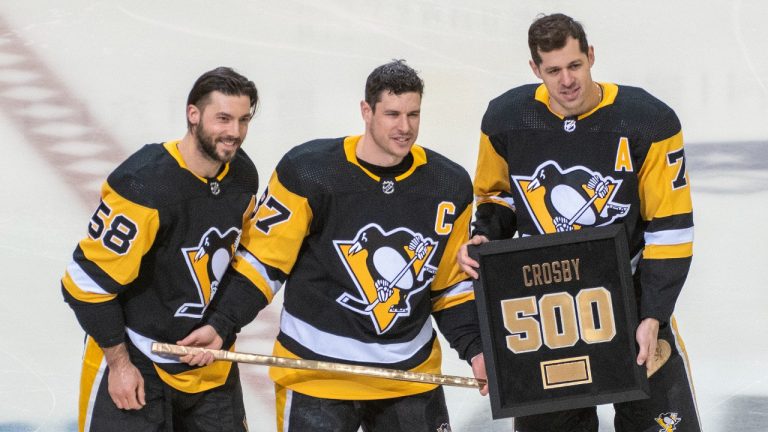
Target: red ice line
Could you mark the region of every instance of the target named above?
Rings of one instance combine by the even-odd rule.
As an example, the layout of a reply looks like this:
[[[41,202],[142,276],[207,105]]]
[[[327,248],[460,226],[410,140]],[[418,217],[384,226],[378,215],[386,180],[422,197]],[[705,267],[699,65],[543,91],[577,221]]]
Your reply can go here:
[[[86,208],[94,208],[99,198],[98,186],[109,172],[89,172],[76,168],[75,163],[86,165],[89,160],[101,166],[115,167],[126,157],[116,139],[104,130],[88,111],[84,102],[76,97],[4,19],[0,16],[0,58],[5,57],[0,74],[0,109],[10,120],[17,130],[50,166],[58,178],[75,191]],[[242,370],[244,385],[251,387],[259,394],[272,393],[272,384],[266,376],[266,369]],[[273,341],[275,330],[272,326],[251,326],[262,328],[255,332],[251,328],[241,339],[261,340],[265,342]],[[88,155],[66,154],[66,145],[69,141],[73,147],[81,143],[87,143],[94,148]],[[57,124],[73,125],[83,131],[75,134],[57,134],[49,130]],[[54,108],[64,114],[48,118],[33,114],[36,107]],[[260,313],[259,320],[267,320],[271,323],[277,322],[277,313],[270,308]],[[29,79],[16,80],[7,78],[9,73],[28,74]],[[29,90],[40,91],[50,96],[40,97],[31,96],[25,97],[24,93]]]
[[[78,194],[83,204],[90,208],[96,205],[99,191],[95,188],[104,178],[107,172],[88,172],[79,169],[72,164],[87,164],[88,160],[96,161],[103,166],[116,166],[125,156],[120,151],[116,140],[105,131],[90,114],[82,101],[75,97],[35,53],[28,48],[18,34],[0,17],[0,39],[4,39],[6,43],[0,43],[0,54],[12,60],[3,64],[3,72],[8,73],[28,74],[30,78],[21,82],[14,82],[0,74],[0,108],[16,128],[49,164],[58,178]],[[83,142],[93,145],[93,150],[86,156],[67,154],[64,148],[69,141],[73,147]],[[54,107],[64,113],[51,119],[33,115],[35,107]],[[59,124],[66,124],[81,128],[82,132],[75,134],[58,134],[50,129]],[[49,93],[46,97],[24,97],[24,91],[32,89]]]

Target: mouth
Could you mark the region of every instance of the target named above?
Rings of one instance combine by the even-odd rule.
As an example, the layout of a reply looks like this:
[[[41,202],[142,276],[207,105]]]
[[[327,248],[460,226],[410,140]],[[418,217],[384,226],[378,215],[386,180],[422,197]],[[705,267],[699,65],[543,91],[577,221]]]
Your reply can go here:
[[[565,88],[560,91],[561,96],[563,96],[566,100],[573,101],[577,99],[580,96],[581,92],[581,87],[578,86],[571,89]]]
[[[392,141],[394,141],[397,145],[402,146],[407,146],[411,144],[412,140],[412,136],[408,135],[397,135],[399,136],[395,136],[391,137]]]
[[[218,143],[222,145],[225,149],[236,150],[241,144],[241,140],[233,138],[224,138],[219,140],[218,139]]]

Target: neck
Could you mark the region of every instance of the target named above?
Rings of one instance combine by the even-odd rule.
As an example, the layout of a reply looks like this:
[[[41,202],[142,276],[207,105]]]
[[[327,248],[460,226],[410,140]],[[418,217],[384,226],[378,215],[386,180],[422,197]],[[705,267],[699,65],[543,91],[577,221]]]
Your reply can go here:
[[[189,131],[178,144],[179,151],[188,169],[194,174],[200,177],[207,178],[213,178],[218,174],[222,167],[222,163],[217,161],[211,160],[200,148],[196,136],[195,138]]]
[[[578,116],[591,111],[601,103],[603,99],[603,92],[602,88],[598,83],[593,81],[591,84],[586,87],[584,102],[582,106],[569,109],[559,104],[555,99],[550,96],[549,101],[550,108],[556,113],[565,117]]]
[[[365,134],[360,139],[356,147],[355,153],[358,160],[362,160],[371,164],[383,167],[389,167],[394,166],[402,162],[403,158],[380,151],[377,145],[373,142],[373,138],[367,134]]]

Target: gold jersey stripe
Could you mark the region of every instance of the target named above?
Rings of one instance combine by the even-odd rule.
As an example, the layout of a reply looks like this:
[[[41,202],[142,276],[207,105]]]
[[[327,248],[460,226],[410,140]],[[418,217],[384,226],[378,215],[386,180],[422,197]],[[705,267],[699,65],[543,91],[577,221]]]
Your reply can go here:
[[[456,261],[456,257],[461,246],[469,240],[469,225],[472,215],[472,205],[470,204],[464,210],[455,221],[442,255],[437,272],[431,286],[431,291],[439,291],[454,285],[460,281],[468,279],[468,275],[461,270]]]
[[[691,257],[693,252],[693,242],[673,245],[646,245],[643,252],[643,259],[658,259],[681,258]]]
[[[290,211],[290,216],[285,221],[269,225],[267,233],[263,231],[255,224],[259,221],[265,221],[276,215],[275,210],[270,208],[266,205],[260,205],[248,228],[248,235],[243,238],[243,246],[263,263],[278,269],[284,273],[289,274],[294,265],[304,239],[308,233],[313,216],[312,210],[306,198],[290,191],[281,183],[276,172],[272,176],[268,185],[269,194],[278,201]]]
[[[406,396],[425,392],[434,389],[437,385],[394,380],[333,372],[309,370],[304,370],[270,367],[270,377],[277,384],[297,392],[315,397],[348,400],[362,400],[385,399]],[[435,338],[430,356],[425,362],[410,370],[416,372],[423,372],[440,374],[441,354],[439,342]],[[274,356],[293,358],[299,358],[276,341],[273,351]]]
[[[162,381],[174,388],[185,393],[198,393],[218,387],[224,384],[229,374],[232,364],[230,361],[215,361],[211,364],[203,367],[193,369],[177,374],[172,374],[164,370],[154,363],[154,367]],[[230,349],[230,352],[234,349],[233,345]]]
[[[638,174],[639,184],[639,194],[641,198],[641,215],[644,220],[648,221],[654,218],[664,217],[692,212],[692,206],[688,174],[684,172],[686,185],[677,189],[673,189],[673,184],[680,174],[681,164],[667,164],[667,154],[683,148],[682,130],[668,139],[653,143],[650,147],[644,163]]]
[[[362,137],[360,134],[356,136],[349,136],[344,139],[344,150],[347,160],[351,163],[357,166],[370,177],[377,182],[381,180],[381,178],[362,166],[359,162],[356,155],[356,149],[359,142]],[[404,173],[395,178],[396,181],[400,181],[411,175],[416,169],[418,167],[427,163],[426,151],[421,146],[414,144],[411,148],[410,153],[412,154],[414,161],[410,168]]]
[[[102,200],[110,209],[109,215],[100,212],[104,227],[100,237],[95,239],[87,237],[80,241],[79,245],[87,259],[98,266],[104,272],[121,285],[125,285],[133,281],[138,275],[140,264],[143,257],[153,244],[159,227],[159,214],[158,210],[140,205],[130,201],[118,194],[106,181],[102,187]],[[121,230],[119,224],[115,221],[119,216],[126,218],[136,226],[137,230],[135,237],[129,240],[129,247],[125,253],[120,254],[106,246],[110,229]]]
[[[273,300],[274,294],[264,276],[250,263],[243,257],[237,254],[234,258],[232,265],[233,269],[245,277],[262,292],[270,303]]]
[[[580,115],[576,118],[579,120],[583,119],[594,113],[594,112],[603,107],[614,103],[618,93],[618,85],[611,83],[600,83],[594,82],[599,85],[600,85],[603,93],[603,97],[598,105],[588,112]],[[545,105],[551,113],[561,119],[564,119],[565,117],[553,111],[550,104],[550,98],[548,90],[544,84],[540,84],[537,88],[535,92],[534,98]]]
[[[92,337],[87,336],[85,346],[80,382],[80,390],[78,406],[78,417],[79,431],[83,431],[87,422],[89,417],[92,415],[90,403],[92,396],[94,397],[103,376],[106,365],[101,366],[105,362],[103,352]]]
[[[204,183],[208,183],[207,179],[196,174],[189,169],[180,152],[178,148],[179,140],[174,141],[170,141],[163,144],[164,147],[178,163],[180,167],[188,171],[197,178]],[[230,167],[230,162],[225,163],[223,168],[216,178],[219,182],[226,176],[229,171]]]
[[[288,402],[288,393],[291,391],[285,387],[276,384],[274,385],[275,391],[275,400],[277,431],[283,431],[287,430],[284,423],[290,416],[290,405]]]
[[[89,303],[102,303],[116,298],[117,294],[103,294],[86,291],[80,288],[73,280],[69,272],[66,272],[62,280],[62,284],[69,294],[79,301]]]
[[[478,198],[478,202],[485,202],[492,198],[485,198],[496,196],[502,192],[511,193],[511,188],[507,162],[497,153],[492,144],[488,135],[481,133],[479,148],[477,167],[474,182],[474,195]],[[497,203],[506,204],[500,200],[493,200],[492,202]]]
[[[697,401],[693,378],[690,367],[690,362],[685,342],[680,334],[677,322],[674,314],[670,319],[676,346],[672,349],[676,349],[680,354],[682,358],[691,388],[691,392],[695,402]],[[696,412],[699,417],[698,408],[697,407]]]

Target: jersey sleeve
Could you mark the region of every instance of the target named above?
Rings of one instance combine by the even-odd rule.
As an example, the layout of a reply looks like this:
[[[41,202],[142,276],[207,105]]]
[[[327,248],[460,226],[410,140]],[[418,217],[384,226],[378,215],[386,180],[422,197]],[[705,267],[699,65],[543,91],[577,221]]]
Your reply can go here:
[[[88,225],[88,235],[78,243],[61,282],[64,298],[74,311],[82,327],[102,347],[114,346],[124,340],[124,328],[122,310],[117,300],[117,295],[125,290],[138,276],[142,259],[154,243],[160,223],[158,210],[140,205],[125,198],[115,191],[109,183],[105,181],[101,193],[101,200]]]
[[[477,166],[475,175],[474,188],[476,210],[473,235],[483,235],[492,240],[511,238],[516,231],[515,203],[512,197],[508,166],[507,162],[494,145],[491,137],[481,132]]]
[[[236,331],[254,319],[260,310],[268,304],[280,290],[297,259],[299,251],[308,232],[312,218],[312,212],[307,198],[288,189],[281,181],[280,175],[291,175],[284,161],[273,174],[256,210],[255,215],[246,222],[240,245],[233,261],[231,274],[225,291],[214,305],[208,321],[222,335],[232,330]]]
[[[468,241],[470,220],[472,215],[472,205],[470,201],[455,220],[431,287],[432,309],[436,324],[452,348],[456,350],[460,358],[466,360],[472,358],[482,350],[473,286],[469,276],[459,268],[456,258],[459,248]]]
[[[640,312],[641,318],[652,317],[664,323],[668,322],[688,273],[692,257],[693,243],[693,221],[690,182],[686,167],[682,133],[676,116],[670,110],[664,121],[676,124],[676,133],[666,137],[660,137],[651,144],[643,164],[638,174],[641,209],[641,216],[646,225],[644,236],[644,249],[638,267],[640,273],[641,295]]]

